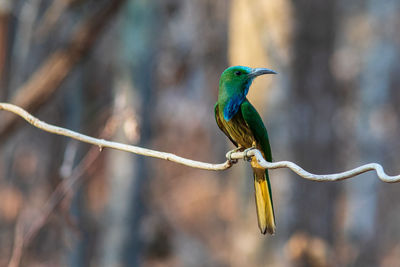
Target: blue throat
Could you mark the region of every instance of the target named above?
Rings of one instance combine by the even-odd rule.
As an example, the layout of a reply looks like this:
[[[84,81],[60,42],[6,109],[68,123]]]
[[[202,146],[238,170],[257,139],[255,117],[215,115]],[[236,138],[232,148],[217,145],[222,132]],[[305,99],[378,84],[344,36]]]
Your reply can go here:
[[[236,94],[230,97],[228,101],[223,110],[223,116],[226,121],[228,121],[232,119],[236,114],[239,110],[240,106],[243,102],[245,99],[248,92],[253,79],[249,79],[244,86],[244,91],[243,89],[242,93]]]

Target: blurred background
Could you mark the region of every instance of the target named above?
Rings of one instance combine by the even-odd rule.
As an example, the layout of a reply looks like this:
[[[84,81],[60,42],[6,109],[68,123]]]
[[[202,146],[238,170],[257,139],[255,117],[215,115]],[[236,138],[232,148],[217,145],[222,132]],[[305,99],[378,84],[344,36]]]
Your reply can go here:
[[[400,96],[400,2],[395,0],[330,0],[252,0],[202,0],[0,0],[0,101],[18,104],[44,121],[94,136],[173,153],[196,160],[217,163],[225,161],[225,153],[233,147],[215,124],[213,112],[220,73],[230,65],[274,68],[280,75],[259,77],[254,83],[248,97],[260,113],[269,131],[274,160],[291,160],[313,173],[331,173],[343,171],[365,163],[379,162],[389,174],[399,174]],[[277,226],[275,236],[262,236],[257,226],[251,171],[247,163],[241,162],[225,172],[203,171],[164,161],[91,146],[41,131],[2,110],[0,114],[0,265],[21,266],[400,266],[400,184],[384,184],[371,172],[343,182],[321,183],[307,181],[285,169],[270,171]]]

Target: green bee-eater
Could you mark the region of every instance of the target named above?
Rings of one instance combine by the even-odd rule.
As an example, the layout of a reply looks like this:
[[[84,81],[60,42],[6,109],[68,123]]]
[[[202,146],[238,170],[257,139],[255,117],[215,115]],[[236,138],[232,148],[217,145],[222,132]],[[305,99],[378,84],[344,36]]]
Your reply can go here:
[[[219,91],[218,100],[215,106],[215,118],[219,127],[232,142],[237,147],[241,150],[254,147],[260,150],[266,160],[270,162],[272,161],[271,151],[267,131],[259,114],[246,98],[250,86],[254,78],[260,75],[267,74],[277,74],[274,71],[263,68],[252,68],[241,66],[235,66],[227,69],[222,73],[219,84]],[[261,168],[254,156],[251,163],[254,174],[255,198],[258,220],[258,224],[262,234],[268,233],[273,234],[275,231],[275,222],[270,182],[268,174],[268,170]]]

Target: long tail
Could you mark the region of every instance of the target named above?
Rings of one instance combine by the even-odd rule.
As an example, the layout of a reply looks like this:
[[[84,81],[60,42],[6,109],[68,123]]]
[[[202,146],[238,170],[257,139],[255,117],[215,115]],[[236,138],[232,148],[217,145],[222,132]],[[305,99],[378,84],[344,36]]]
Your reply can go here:
[[[256,205],[258,221],[258,224],[262,234],[266,234],[267,232],[274,235],[276,226],[275,225],[275,219],[272,198],[271,188],[268,174],[268,170],[253,168],[254,174],[255,196]]]

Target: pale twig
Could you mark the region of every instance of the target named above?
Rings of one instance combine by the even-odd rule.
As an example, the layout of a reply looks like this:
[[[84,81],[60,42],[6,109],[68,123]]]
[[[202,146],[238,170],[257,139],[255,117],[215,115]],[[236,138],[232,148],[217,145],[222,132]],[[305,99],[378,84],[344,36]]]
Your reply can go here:
[[[24,247],[28,246],[33,238],[36,236],[39,231],[46,223],[51,214],[59,205],[73,194],[73,186],[82,180],[85,173],[95,162],[99,157],[101,153],[98,149],[92,147],[77,166],[72,171],[69,177],[65,177],[52,193],[48,200],[42,208],[38,215],[33,219],[24,218],[24,212],[20,215],[15,228],[14,245],[11,258],[8,267],[15,267],[19,265]],[[101,137],[108,138],[112,136],[120,123],[126,116],[118,116],[112,115],[107,121],[104,128],[100,134]],[[24,230],[23,223],[29,219],[30,224]]]
[[[34,126],[48,132],[69,137],[80,141],[98,146],[100,150],[103,148],[111,148],[119,150],[166,160],[178,163],[191,167],[209,170],[224,170],[230,167],[231,165],[228,161],[221,164],[213,164],[196,161],[180,157],[170,153],[161,152],[153,150],[135,146],[95,138],[72,131],[64,128],[51,125],[39,120],[23,109],[15,105],[7,103],[0,103],[0,109],[6,110],[14,113],[20,116]]]
[[[260,151],[256,149],[254,149],[244,153],[245,152],[231,154],[231,159],[243,159],[244,156],[255,156],[259,164],[266,169],[288,168],[303,178],[309,180],[321,182],[332,181],[338,181],[347,179],[369,171],[374,170],[376,171],[379,178],[383,181],[389,183],[394,183],[400,181],[400,175],[394,176],[390,176],[385,173],[383,168],[379,163],[374,163],[366,164],[348,171],[332,174],[325,174],[319,175],[308,172],[296,164],[292,162],[288,161],[281,161],[272,163],[264,160]]]
[[[98,139],[88,136],[66,129],[48,124],[39,120],[18,106],[6,103],[0,103],[0,109],[12,112],[20,116],[34,126],[45,131],[60,135],[66,136],[80,141],[98,146],[100,150],[105,147],[111,148],[119,150],[166,160],[174,162],[191,167],[196,168],[215,171],[228,169],[233,165],[229,161],[219,164],[214,164],[191,160],[168,153],[152,150],[130,145],[109,141],[102,139]],[[375,170],[379,178],[385,182],[392,183],[400,181],[400,175],[394,176],[390,176],[385,173],[382,166],[376,163],[370,163],[342,173],[323,175],[318,175],[307,172],[299,166],[292,162],[286,161],[282,161],[273,163],[265,161],[259,150],[255,149],[246,153],[242,152],[236,152],[231,154],[231,159],[242,159],[248,156],[255,156],[259,164],[266,169],[289,168],[300,176],[306,179],[316,181],[335,181],[347,179],[368,171]]]
[[[11,259],[10,260],[8,264],[8,267],[18,267],[20,264],[23,249],[24,243],[23,237],[24,233],[23,232],[23,228],[24,220],[22,215],[20,215],[18,219],[16,224],[14,238],[14,242]]]
[[[115,0],[111,1],[102,1],[106,3],[97,6],[92,15],[86,17],[77,25],[77,29],[71,35],[67,44],[51,53],[27,80],[16,92],[11,99],[11,102],[31,112],[35,112],[51,98],[54,96],[57,90],[69,74],[85,57],[92,49],[101,35],[106,26],[110,23],[112,19],[118,12],[126,0]],[[7,136],[15,130],[17,125],[17,121],[15,117],[10,114],[4,114],[0,120],[0,143],[5,142]]]

